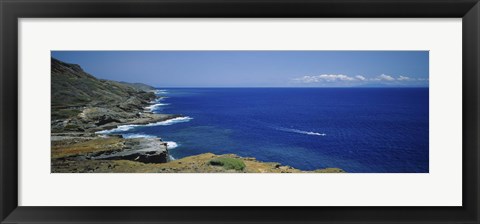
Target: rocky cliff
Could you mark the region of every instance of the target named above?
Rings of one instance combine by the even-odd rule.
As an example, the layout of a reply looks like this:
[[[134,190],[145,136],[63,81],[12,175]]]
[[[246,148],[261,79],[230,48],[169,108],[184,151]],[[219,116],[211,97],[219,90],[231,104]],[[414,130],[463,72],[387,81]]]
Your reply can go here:
[[[136,83],[132,84],[107,80],[98,79],[90,74],[86,73],[79,65],[66,63],[53,58],[51,58],[51,122],[52,133],[71,132],[91,132],[111,128],[123,124],[144,124],[164,120],[175,117],[174,115],[161,115],[145,112],[144,108],[157,98],[153,91],[153,87],[143,84]]]
[[[155,88],[144,84],[137,83],[133,84],[99,79],[85,72],[79,65],[67,63],[51,58],[51,145],[52,167],[60,161],[73,161],[77,162],[87,160],[131,160],[146,163],[165,163],[169,159],[167,145],[159,139],[124,139],[118,136],[106,136],[94,134],[98,131],[115,128],[120,125],[145,124],[163,121],[177,117],[177,115],[155,114],[144,110],[150,103],[158,98],[154,93]]]

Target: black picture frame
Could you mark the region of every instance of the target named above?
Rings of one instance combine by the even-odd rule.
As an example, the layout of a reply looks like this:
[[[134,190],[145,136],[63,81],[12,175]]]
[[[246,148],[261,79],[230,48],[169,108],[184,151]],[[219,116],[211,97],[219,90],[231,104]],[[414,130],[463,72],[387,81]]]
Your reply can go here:
[[[0,0],[1,23],[0,28],[1,47],[0,62],[1,71],[0,112],[0,213],[1,223],[479,223],[479,160],[479,114],[480,34],[480,5],[477,0],[256,0],[142,0],[95,1],[91,0]],[[30,207],[18,206],[18,157],[17,153],[18,139],[18,26],[18,18],[74,18],[76,17],[100,18],[145,17],[201,17],[224,18],[230,17],[287,18],[295,17],[404,18],[462,18],[463,40],[463,107],[463,206],[459,207]]]

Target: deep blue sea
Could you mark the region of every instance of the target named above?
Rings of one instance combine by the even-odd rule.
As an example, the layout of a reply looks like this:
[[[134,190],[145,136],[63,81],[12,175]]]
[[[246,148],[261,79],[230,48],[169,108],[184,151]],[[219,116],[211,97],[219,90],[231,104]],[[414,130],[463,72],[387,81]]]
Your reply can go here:
[[[150,109],[157,113],[182,114],[184,118],[149,126],[136,126],[115,130],[126,137],[139,136],[157,136],[169,142],[170,152],[175,159],[207,152],[218,154],[232,153],[247,157],[254,157],[261,161],[277,162],[304,170],[311,170],[329,167],[337,167],[349,172],[372,173],[408,173],[429,171],[429,88],[191,88],[176,88],[174,89],[160,89],[158,95],[167,96]]]

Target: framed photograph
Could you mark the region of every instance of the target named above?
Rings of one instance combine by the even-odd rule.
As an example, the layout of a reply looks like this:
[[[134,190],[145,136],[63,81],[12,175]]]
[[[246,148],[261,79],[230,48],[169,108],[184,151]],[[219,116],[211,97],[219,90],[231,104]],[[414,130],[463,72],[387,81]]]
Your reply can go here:
[[[477,0],[351,1],[280,1],[163,1],[110,1],[64,0],[10,1],[1,1],[1,108],[0,119],[1,185],[0,211],[1,223],[370,223],[479,223],[479,63],[480,6]]]

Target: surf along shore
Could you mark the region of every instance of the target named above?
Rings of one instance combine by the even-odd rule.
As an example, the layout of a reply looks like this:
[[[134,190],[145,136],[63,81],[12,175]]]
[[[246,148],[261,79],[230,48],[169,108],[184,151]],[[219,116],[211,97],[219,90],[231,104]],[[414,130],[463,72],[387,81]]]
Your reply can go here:
[[[52,58],[51,63],[52,90],[51,119],[51,173],[60,173],[90,172],[99,173],[218,173],[222,172],[233,173],[299,173],[303,172],[318,173],[336,173],[345,171],[338,168],[329,168],[310,171],[304,171],[272,162],[266,162],[258,161],[254,158],[243,157],[233,154],[217,155],[210,153],[201,154],[174,160],[169,156],[169,144],[160,138],[147,138],[140,136],[133,136],[125,138],[121,135],[116,135],[114,130],[125,130],[138,126],[169,125],[190,120],[188,116],[177,114],[157,114],[151,111],[157,106],[161,106],[161,92],[150,86],[138,83],[127,83],[98,79],[87,73],[78,65],[66,63]]]

